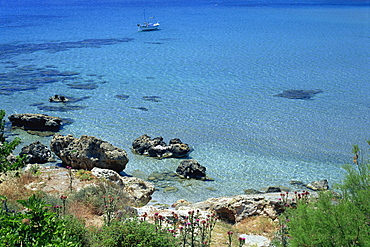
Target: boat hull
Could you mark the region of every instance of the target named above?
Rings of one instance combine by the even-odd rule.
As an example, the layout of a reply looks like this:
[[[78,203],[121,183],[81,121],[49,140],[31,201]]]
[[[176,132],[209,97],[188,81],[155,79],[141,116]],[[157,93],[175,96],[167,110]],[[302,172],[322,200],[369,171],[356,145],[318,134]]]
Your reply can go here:
[[[149,31],[158,30],[160,25],[159,23],[150,23],[146,24],[138,24],[138,28],[139,26],[138,30],[141,31]]]

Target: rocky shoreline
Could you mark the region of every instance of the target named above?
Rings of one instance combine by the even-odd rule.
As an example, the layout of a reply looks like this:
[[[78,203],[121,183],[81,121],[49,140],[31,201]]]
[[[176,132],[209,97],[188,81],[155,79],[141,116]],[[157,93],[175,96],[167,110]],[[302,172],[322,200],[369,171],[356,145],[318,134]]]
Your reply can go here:
[[[53,158],[53,154],[61,160],[62,167],[41,168],[41,181],[31,183],[26,186],[28,190],[39,190],[59,196],[69,189],[78,191],[89,186],[94,186],[94,181],[106,181],[113,185],[118,187],[127,194],[128,203],[133,206],[139,215],[145,213],[152,214],[159,213],[165,217],[170,217],[174,212],[185,217],[187,212],[196,210],[202,215],[216,213],[221,220],[232,224],[236,224],[251,216],[264,216],[274,220],[284,209],[284,204],[293,202],[298,196],[293,194],[276,187],[270,187],[265,191],[245,190],[246,194],[225,197],[211,198],[201,202],[193,203],[183,199],[176,202],[171,205],[165,205],[158,203],[154,205],[148,205],[156,189],[153,183],[134,177],[120,175],[129,161],[126,151],[96,137],[83,135],[79,139],[71,135],[63,136],[57,133],[63,124],[62,119],[41,114],[10,114],[9,119],[12,123],[13,128],[21,128],[25,130],[46,131],[53,131],[54,133],[49,147],[39,142],[35,142],[22,148],[21,154],[28,156],[28,164],[40,164],[50,162]],[[184,143],[178,138],[171,139],[167,145],[161,137],[152,138],[145,134],[132,141],[132,148],[133,153],[159,159],[168,158],[186,158],[192,150],[189,145]],[[206,169],[195,160],[185,159],[180,164],[175,173],[180,179],[192,179],[207,180]],[[292,181],[291,183],[304,189],[317,190],[328,190],[328,180],[314,182],[306,185],[298,181]],[[71,174],[76,174],[78,170],[83,170],[89,173],[96,180],[88,181],[75,177],[72,186]],[[70,168],[74,171],[69,171],[64,168]],[[29,165],[27,170],[33,166]]]

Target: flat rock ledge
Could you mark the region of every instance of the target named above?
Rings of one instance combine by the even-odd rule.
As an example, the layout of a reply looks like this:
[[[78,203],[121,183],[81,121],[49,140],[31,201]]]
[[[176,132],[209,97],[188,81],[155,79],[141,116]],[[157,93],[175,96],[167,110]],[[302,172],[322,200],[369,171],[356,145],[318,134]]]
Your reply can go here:
[[[79,138],[76,138],[71,135],[63,136],[56,133],[51,141],[50,148],[62,161],[64,165],[70,166],[75,169],[91,170],[95,167],[106,169],[110,169],[119,172],[124,170],[129,160],[126,152],[122,149],[118,148],[107,142],[92,136],[88,136],[84,135]]]
[[[124,192],[127,205],[132,206],[137,206],[137,207],[145,205],[152,199],[152,195],[155,191],[154,185],[141,179],[134,177],[126,177],[120,176],[117,172],[107,169],[94,168],[91,172],[95,179],[90,180],[82,180],[74,175],[73,183],[72,186],[74,191],[78,192],[83,189],[93,186],[97,186],[101,183],[105,183],[106,186],[116,186]],[[35,191],[39,190],[49,194],[59,196],[69,192],[70,188],[70,182],[67,169],[60,168],[40,167],[40,179],[25,185],[26,189]],[[72,169],[72,173],[76,174],[77,171]],[[0,175],[0,181],[2,181],[1,174]]]
[[[8,117],[12,124],[12,126],[20,127],[26,130],[32,130],[53,131],[59,131],[60,128],[62,124],[62,119],[58,117],[54,117],[43,114],[36,114],[26,113],[24,114],[13,114]]]
[[[173,204],[171,208],[162,209],[151,205],[149,205],[136,209],[141,213],[146,213],[151,216],[155,213],[159,213],[165,217],[171,217],[173,211],[174,212],[181,216],[186,217],[189,211],[195,211],[199,210],[201,217],[206,218],[206,215],[216,213],[220,220],[233,224],[237,223],[251,216],[266,216],[276,220],[279,213],[283,211],[285,207],[281,200],[281,193],[266,193],[268,194],[244,195],[240,195],[228,197],[210,198],[205,201],[196,203],[192,203],[185,200],[180,200]]]
[[[129,199],[133,202],[130,204],[141,205],[145,205],[152,199],[151,195],[155,192],[155,188],[152,183],[145,181],[136,177],[129,177],[121,176],[116,172],[112,170],[94,167],[91,171],[93,175],[99,178],[104,178],[107,180],[112,182],[122,188],[129,196]]]

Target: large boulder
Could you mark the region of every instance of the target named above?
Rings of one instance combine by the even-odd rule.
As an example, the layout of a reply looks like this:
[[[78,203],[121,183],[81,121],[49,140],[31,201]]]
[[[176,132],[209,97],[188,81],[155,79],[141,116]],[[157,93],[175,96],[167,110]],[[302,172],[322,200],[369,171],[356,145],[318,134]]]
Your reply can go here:
[[[178,138],[171,139],[168,146],[164,141],[162,137],[157,137],[152,139],[148,135],[144,134],[138,138],[133,141],[132,146],[135,153],[143,155],[147,155],[151,157],[156,157],[161,158],[170,157],[177,158],[186,157],[191,150],[188,144],[182,143],[180,139]]]
[[[48,162],[51,158],[52,156],[51,152],[48,147],[38,141],[34,142],[29,145],[23,147],[19,155],[27,155],[27,162],[32,164],[37,163],[44,163]]]
[[[151,183],[135,177],[125,177],[121,176],[116,172],[111,170],[94,167],[92,170],[92,174],[98,178],[103,178],[116,184],[122,188],[129,196],[129,198],[132,202],[132,204],[139,205],[145,205],[152,199],[151,195],[155,192],[155,186]]]
[[[13,114],[8,117],[11,122],[13,126],[21,127],[27,130],[40,130],[59,131],[60,128],[62,124],[62,119],[58,117],[54,117],[43,114],[36,114],[27,113],[23,114]]]
[[[114,146],[107,142],[92,136],[88,136],[84,135],[79,138],[75,138],[71,135],[63,136],[59,134],[55,134],[50,145],[51,150],[61,159],[64,164],[76,169],[80,169],[91,170],[95,167],[114,170],[115,171],[120,172],[124,170],[128,161],[127,153],[123,150]]]
[[[190,160],[182,160],[180,164],[176,170],[176,172],[180,177],[184,178],[188,178],[205,179],[206,177],[206,167],[203,166],[199,164],[196,160],[192,159],[188,159]]]

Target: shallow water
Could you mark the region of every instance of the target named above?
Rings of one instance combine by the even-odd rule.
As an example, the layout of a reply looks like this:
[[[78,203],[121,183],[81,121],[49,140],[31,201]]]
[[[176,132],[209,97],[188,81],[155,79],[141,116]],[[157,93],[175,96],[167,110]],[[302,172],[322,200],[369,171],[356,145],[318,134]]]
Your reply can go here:
[[[130,160],[124,173],[146,179],[153,172],[174,172],[181,161],[177,159],[158,160],[132,154],[130,150],[132,141],[144,133],[152,137],[163,136],[166,142],[177,137],[194,149],[189,155],[207,168],[207,175],[215,181],[160,181],[154,200],[170,203],[182,197],[196,202],[210,197],[240,194],[248,188],[260,189],[269,186],[289,186],[291,179],[307,182],[328,178],[330,185],[341,180],[343,172],[340,166],[351,161],[351,148],[353,144],[365,145],[369,133],[370,55],[370,6],[324,5],[280,5],[242,4],[238,2],[183,4],[179,1],[171,4],[162,2],[154,6],[145,6],[147,15],[155,15],[161,24],[161,30],[152,32],[137,32],[136,24],[142,21],[144,6],[139,2],[127,4],[111,1],[106,4],[75,4],[68,0],[66,4],[24,6],[23,2],[3,8],[0,13],[0,108],[6,110],[8,115],[15,113],[40,113],[72,119],[73,123],[63,127],[60,134],[93,135],[126,150]],[[292,90],[323,90],[308,100],[282,98],[273,95]],[[62,104],[48,102],[48,98],[55,94],[82,99],[74,103]],[[16,130],[25,143],[33,141],[35,137]],[[164,192],[164,186],[178,187],[178,192]],[[37,138],[47,144],[51,138]]]

